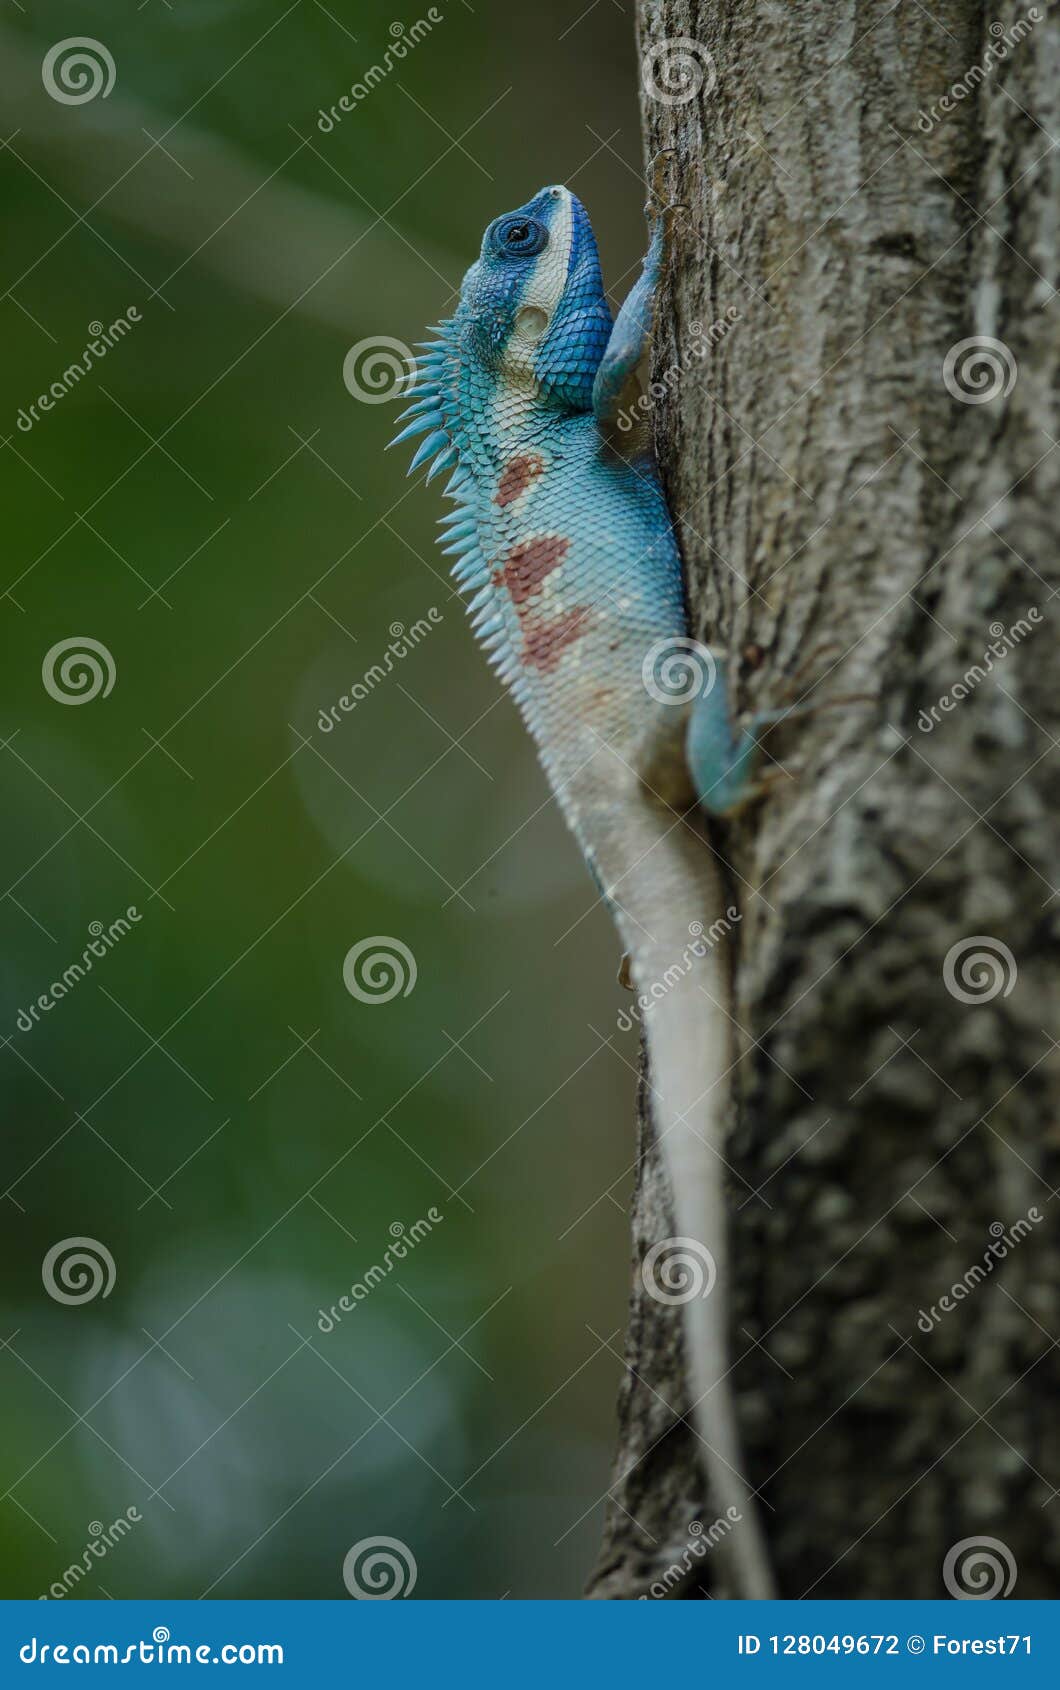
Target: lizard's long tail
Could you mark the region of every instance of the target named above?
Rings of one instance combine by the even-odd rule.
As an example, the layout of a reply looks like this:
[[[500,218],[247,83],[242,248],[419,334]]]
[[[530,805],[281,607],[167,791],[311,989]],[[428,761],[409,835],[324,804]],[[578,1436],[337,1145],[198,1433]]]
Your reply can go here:
[[[689,1377],[694,1400],[692,1414],[713,1501],[720,1514],[729,1509],[735,1528],[719,1542],[740,1597],[766,1598],[776,1594],[754,1499],[743,1473],[729,1370],[728,1335],[731,1277],[726,1237],[724,1133],[734,1049],[727,1007],[731,991],[726,917],[721,883],[703,839],[669,813],[663,822],[647,805],[631,866],[614,889],[619,924],[629,953],[637,991],[654,1001],[644,1015],[651,1073],[653,1115],[672,1191],[678,1242],[673,1241],[668,1274],[666,1245],[661,1242],[646,1269],[663,1301],[681,1301]]]

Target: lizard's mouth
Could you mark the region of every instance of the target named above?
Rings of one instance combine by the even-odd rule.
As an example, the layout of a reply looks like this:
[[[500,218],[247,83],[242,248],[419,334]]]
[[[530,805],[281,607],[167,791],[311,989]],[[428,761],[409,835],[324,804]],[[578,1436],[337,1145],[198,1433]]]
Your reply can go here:
[[[543,192],[561,202],[564,209],[563,216],[564,231],[563,254],[565,260],[564,285],[584,266],[595,271],[598,265],[598,255],[596,241],[588,215],[580,200],[566,186],[554,185]]]

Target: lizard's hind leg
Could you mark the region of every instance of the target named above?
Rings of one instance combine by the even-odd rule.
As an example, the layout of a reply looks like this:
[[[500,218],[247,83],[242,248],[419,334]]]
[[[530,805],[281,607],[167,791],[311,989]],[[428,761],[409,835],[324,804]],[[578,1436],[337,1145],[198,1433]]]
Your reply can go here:
[[[869,694],[848,694],[814,703],[795,703],[756,711],[741,720],[732,716],[722,674],[713,688],[695,700],[688,715],[686,752],[689,769],[700,806],[710,815],[727,819],[780,783],[797,777],[773,755],[770,767],[760,771],[761,759],[769,756],[762,743],[770,731],[788,722],[804,719],[853,702],[874,702]]]
[[[758,735],[776,722],[776,713],[763,713],[740,724],[732,714],[725,667],[718,659],[715,680],[696,697],[688,708],[684,752],[697,801],[706,814],[721,818],[728,817],[762,793],[762,783],[756,776],[756,767],[762,755]]]

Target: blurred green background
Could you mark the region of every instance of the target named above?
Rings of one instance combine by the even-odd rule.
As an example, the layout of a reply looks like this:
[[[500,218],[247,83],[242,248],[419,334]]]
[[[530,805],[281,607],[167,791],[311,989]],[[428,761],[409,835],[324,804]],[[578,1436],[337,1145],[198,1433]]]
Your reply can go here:
[[[146,0],[142,6],[13,3],[0,22],[5,254],[3,713],[3,1308],[0,1312],[3,1594],[40,1595],[130,1506],[143,1517],[71,1592],[81,1598],[169,1596],[344,1597],[343,1557],[358,1540],[387,1534],[406,1543],[418,1564],[417,1597],[577,1596],[603,1517],[626,1298],[635,1034],[617,1032],[616,943],[515,714],[474,645],[433,542],[441,499],[405,477],[406,451],[384,455],[397,406],[359,402],[342,382],[346,351],[367,336],[414,342],[449,309],[487,221],[555,179],[570,183],[589,206],[615,295],[627,288],[644,240],[631,4],[439,4],[441,19],[329,134],[315,120],[428,10],[328,0]],[[77,35],[102,41],[117,67],[111,94],[68,105],[48,95],[40,69],[49,46]],[[345,953],[374,934],[398,938],[417,962],[410,995],[362,1003],[342,983]],[[115,664],[112,692],[71,707],[42,685],[45,653],[75,635],[102,642]],[[41,1281],[48,1249],[79,1236],[102,1243],[117,1267],[110,1294],[63,1305]],[[84,951],[92,921],[109,925],[132,904],[143,918],[27,1033],[17,1018]],[[434,1205],[444,1220],[328,1335],[316,1320]],[[16,418],[129,306],[141,321],[29,431]],[[434,607],[432,632],[327,736],[317,718]]]

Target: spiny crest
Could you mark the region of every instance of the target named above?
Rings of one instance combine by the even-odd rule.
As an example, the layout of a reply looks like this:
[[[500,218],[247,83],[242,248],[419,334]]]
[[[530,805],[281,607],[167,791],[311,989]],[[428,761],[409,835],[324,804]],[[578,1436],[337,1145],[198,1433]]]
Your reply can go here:
[[[459,422],[456,387],[459,365],[454,322],[451,318],[432,328],[438,339],[417,345],[423,355],[416,360],[415,376],[410,389],[414,401],[397,419],[406,424],[389,444],[393,446],[421,434],[426,436],[416,448],[408,472],[409,476],[424,464],[429,463],[426,481],[459,462],[458,436]]]
[[[456,346],[456,324],[450,318],[432,330],[439,340],[421,342],[423,357],[416,359],[416,378],[413,385],[413,402],[397,421],[406,424],[391,442],[392,446],[423,433],[409,466],[409,476],[428,462],[427,482],[447,468],[453,472],[445,486],[445,497],[454,501],[455,509],[440,519],[442,552],[454,561],[451,569],[457,590],[469,595],[475,631],[488,649],[498,643],[502,630],[494,625],[495,614],[489,606],[495,593],[478,539],[478,509],[474,478],[460,464],[460,412],[456,390],[460,368]]]
[[[518,662],[508,648],[499,598],[480,545],[478,507],[474,477],[460,465],[459,439],[461,430],[458,395],[459,361],[455,323],[451,318],[431,329],[439,338],[417,346],[424,355],[417,359],[415,379],[410,390],[414,400],[397,420],[406,424],[389,444],[393,445],[423,435],[413,455],[408,474],[428,463],[427,482],[447,468],[453,471],[443,491],[454,503],[454,509],[439,520],[442,553],[455,559],[450,570],[459,592],[470,597],[468,606],[472,628],[502,681],[513,686],[518,678]]]

